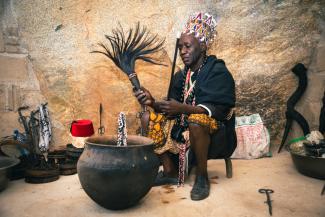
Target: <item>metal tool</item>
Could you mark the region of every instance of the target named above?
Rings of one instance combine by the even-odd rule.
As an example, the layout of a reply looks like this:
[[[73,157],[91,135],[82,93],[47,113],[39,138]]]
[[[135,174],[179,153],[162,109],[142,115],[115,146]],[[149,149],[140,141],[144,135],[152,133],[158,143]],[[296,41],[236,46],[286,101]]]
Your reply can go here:
[[[98,129],[98,133],[99,135],[103,135],[105,132],[105,128],[102,124],[102,116],[103,110],[102,103],[100,103],[99,112],[100,118],[99,116],[100,125]]]
[[[324,195],[325,191],[325,184],[321,192],[321,195]]]
[[[275,192],[271,189],[259,189],[258,192],[261,193],[265,193],[267,197],[267,201],[264,202],[267,203],[269,208],[269,213],[272,217],[272,200],[270,198],[270,194]]]

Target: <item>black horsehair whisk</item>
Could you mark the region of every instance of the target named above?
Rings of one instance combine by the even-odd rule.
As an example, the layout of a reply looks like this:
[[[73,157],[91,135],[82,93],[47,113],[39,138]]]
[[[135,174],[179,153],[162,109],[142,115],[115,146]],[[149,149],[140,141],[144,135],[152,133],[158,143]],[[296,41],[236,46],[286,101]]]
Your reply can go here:
[[[119,27],[112,30],[112,35],[105,35],[106,39],[109,41],[111,49],[108,48],[105,44],[101,43],[97,44],[104,49],[104,51],[96,50],[90,53],[99,53],[103,54],[113,61],[117,67],[119,67],[129,78],[135,90],[140,89],[140,83],[135,72],[135,64],[136,60],[143,60],[143,61],[158,65],[164,65],[148,55],[155,53],[162,50],[165,40],[159,40],[157,35],[151,35],[149,31],[145,26],[141,27],[139,21],[134,29],[132,28],[129,29],[128,33],[125,33],[121,25],[119,23]]]

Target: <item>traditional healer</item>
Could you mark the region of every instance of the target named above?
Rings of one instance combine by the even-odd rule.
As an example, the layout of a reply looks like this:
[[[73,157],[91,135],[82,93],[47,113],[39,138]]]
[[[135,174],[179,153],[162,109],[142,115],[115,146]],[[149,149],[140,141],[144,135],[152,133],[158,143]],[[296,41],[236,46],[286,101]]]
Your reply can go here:
[[[156,101],[149,91],[143,87],[139,90],[135,91],[135,95],[140,103],[152,108],[145,112],[142,116],[142,126],[147,129],[146,135],[154,140],[155,144],[155,151],[161,159],[164,171],[159,173],[156,179],[156,184],[183,184],[186,167],[186,154],[189,149],[194,153],[196,165],[196,175],[195,182],[191,191],[191,200],[202,200],[209,196],[210,186],[207,169],[207,160],[210,158],[217,158],[224,155],[230,156],[236,147],[236,136],[234,128],[235,85],[233,77],[225,66],[225,62],[213,55],[207,56],[207,51],[213,40],[216,28],[216,22],[214,18],[207,13],[194,13],[188,20],[183,30],[177,46],[179,50],[180,56],[185,66],[184,69],[174,74],[171,90],[170,99],[160,101]],[[224,147],[218,147],[219,143],[215,140],[213,135],[217,133],[220,127],[225,127],[225,136],[231,138]],[[173,154],[179,154],[178,166],[178,170],[172,158]]]

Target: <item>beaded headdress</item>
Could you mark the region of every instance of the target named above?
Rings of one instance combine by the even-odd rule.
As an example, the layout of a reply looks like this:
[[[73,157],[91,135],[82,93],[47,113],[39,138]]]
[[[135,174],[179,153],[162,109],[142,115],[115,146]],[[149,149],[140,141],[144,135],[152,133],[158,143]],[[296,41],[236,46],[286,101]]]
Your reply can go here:
[[[207,46],[210,42],[212,42],[215,35],[217,23],[213,16],[207,13],[197,12],[196,12],[190,16],[188,20],[183,29],[182,33],[190,34],[194,33],[194,36],[201,42],[205,42]]]

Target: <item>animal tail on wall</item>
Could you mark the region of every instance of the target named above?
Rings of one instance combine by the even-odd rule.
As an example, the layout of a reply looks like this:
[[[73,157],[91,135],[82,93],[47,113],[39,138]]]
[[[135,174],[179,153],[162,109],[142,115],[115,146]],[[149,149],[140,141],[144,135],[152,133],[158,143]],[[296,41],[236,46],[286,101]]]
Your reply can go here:
[[[126,34],[120,24],[119,27],[112,30],[112,35],[105,35],[106,39],[109,41],[111,49],[109,49],[104,43],[98,43],[105,51],[93,51],[90,53],[99,53],[103,54],[114,62],[116,66],[120,68],[129,78],[133,86],[134,90],[140,89],[140,83],[137,77],[135,70],[135,64],[136,60],[143,60],[143,61],[158,65],[163,65],[148,55],[155,53],[163,49],[163,45],[165,40],[159,40],[157,34],[152,36],[146,27],[140,27],[140,23],[138,22],[135,29],[131,28],[129,30]]]
[[[299,83],[297,89],[288,100],[287,103],[287,109],[285,114],[286,118],[286,122],[285,129],[283,136],[282,141],[279,148],[278,153],[280,152],[287,138],[289,132],[291,128],[293,121],[296,121],[302,129],[305,136],[306,135],[310,133],[310,129],[308,123],[304,117],[298,112],[294,109],[294,107],[305,91],[307,86],[307,76],[306,74],[307,70],[303,64],[299,63],[292,68],[292,72],[299,78]]]
[[[320,120],[319,126],[319,130],[323,135],[325,132],[325,92],[324,90],[324,95],[322,100],[323,104],[323,105],[320,112],[320,117],[319,122]]]

